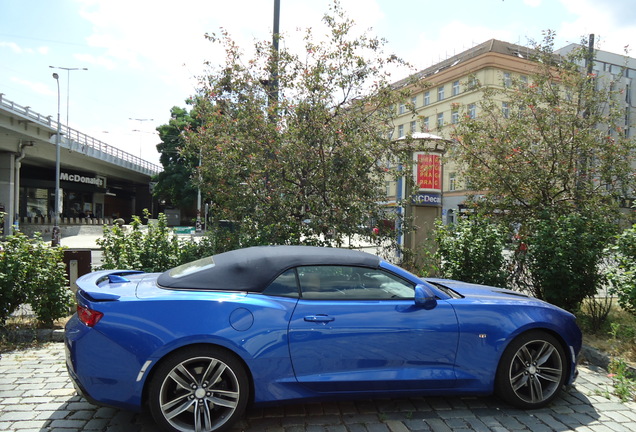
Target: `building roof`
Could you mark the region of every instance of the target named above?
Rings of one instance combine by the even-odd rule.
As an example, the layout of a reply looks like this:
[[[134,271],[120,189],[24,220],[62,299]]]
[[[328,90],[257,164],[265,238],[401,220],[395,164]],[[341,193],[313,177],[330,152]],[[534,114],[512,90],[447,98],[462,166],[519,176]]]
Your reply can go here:
[[[427,78],[436,74],[444,70],[458,65],[469,60],[488,53],[495,53],[512,56],[523,59],[527,59],[536,51],[531,48],[494,39],[491,39],[476,46],[429,67],[416,73],[412,76],[399,81],[394,84],[394,87],[398,88],[410,82],[413,78],[420,79]]]

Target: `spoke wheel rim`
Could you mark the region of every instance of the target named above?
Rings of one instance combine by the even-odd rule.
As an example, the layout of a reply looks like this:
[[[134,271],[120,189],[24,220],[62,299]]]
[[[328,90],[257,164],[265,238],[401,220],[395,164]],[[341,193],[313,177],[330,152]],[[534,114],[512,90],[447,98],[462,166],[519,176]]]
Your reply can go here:
[[[510,366],[509,375],[509,382],[516,396],[525,402],[535,404],[540,403],[548,399],[558,391],[561,385],[563,374],[563,362],[558,349],[549,342],[542,340],[533,340],[521,346],[514,356]]]
[[[237,377],[232,369],[225,363],[215,358],[209,357],[195,357],[184,361],[176,365],[164,379],[161,386],[159,403],[162,414],[171,426],[180,431],[187,432],[193,431],[197,432],[212,431],[216,430],[228,421],[237,408],[240,396],[240,386]]]

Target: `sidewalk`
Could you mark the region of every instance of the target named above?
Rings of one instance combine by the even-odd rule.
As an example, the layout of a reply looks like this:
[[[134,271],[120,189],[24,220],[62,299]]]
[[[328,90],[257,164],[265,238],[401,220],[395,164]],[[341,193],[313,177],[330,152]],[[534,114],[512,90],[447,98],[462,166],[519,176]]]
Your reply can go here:
[[[636,431],[636,403],[621,403],[617,397],[611,395],[612,383],[603,369],[588,365],[579,367],[580,374],[574,386],[548,407],[532,411],[514,409],[493,397],[417,397],[287,405],[249,409],[245,416],[231,431],[324,432],[392,432],[425,431],[447,432],[454,431],[501,432],[510,431],[553,432],[573,431],[588,432]],[[148,432],[158,429],[148,414],[137,414],[110,408],[93,406],[75,393],[65,368],[64,343],[49,343],[33,348],[2,354],[0,361],[0,430],[8,432],[69,432],[73,431]]]

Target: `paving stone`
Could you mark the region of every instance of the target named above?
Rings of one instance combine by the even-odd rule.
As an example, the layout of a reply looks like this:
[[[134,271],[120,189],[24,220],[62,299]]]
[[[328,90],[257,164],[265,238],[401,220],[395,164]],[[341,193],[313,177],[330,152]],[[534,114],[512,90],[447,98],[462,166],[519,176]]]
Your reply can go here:
[[[616,397],[610,394],[612,383],[605,370],[583,366],[575,386],[549,406],[536,411],[525,411],[512,408],[493,397],[421,397],[282,405],[274,407],[251,408],[231,431],[306,432],[405,432],[409,431],[462,432],[508,432],[512,431],[557,432],[572,430],[579,432],[631,432],[636,430],[636,403],[623,403]],[[155,432],[157,428],[148,413],[132,413],[111,408],[94,406],[76,394],[65,369],[64,345],[60,343],[50,343],[20,351],[2,354],[0,365],[0,431],[15,432],[76,432],[80,430],[100,432]]]
[[[388,427],[391,432],[409,432],[409,430],[401,421],[391,420],[386,422],[387,427]]]

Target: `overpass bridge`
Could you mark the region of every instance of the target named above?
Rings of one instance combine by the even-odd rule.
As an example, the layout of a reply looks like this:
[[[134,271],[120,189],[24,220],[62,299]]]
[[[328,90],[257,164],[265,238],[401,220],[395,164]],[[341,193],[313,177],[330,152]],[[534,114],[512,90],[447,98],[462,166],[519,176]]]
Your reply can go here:
[[[49,223],[53,214],[55,191],[56,137],[60,130],[60,176],[62,223],[74,223],[83,218],[93,217],[106,220],[116,217],[127,218],[134,214],[141,215],[144,208],[150,209],[154,207],[150,190],[152,176],[162,171],[161,167],[55,121],[52,117],[43,115],[7,99],[0,92],[0,212],[5,212],[4,234],[10,233],[10,227],[16,222],[28,222]]]

